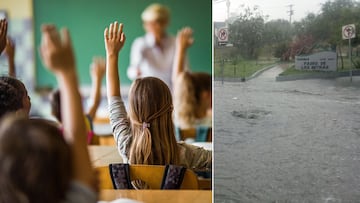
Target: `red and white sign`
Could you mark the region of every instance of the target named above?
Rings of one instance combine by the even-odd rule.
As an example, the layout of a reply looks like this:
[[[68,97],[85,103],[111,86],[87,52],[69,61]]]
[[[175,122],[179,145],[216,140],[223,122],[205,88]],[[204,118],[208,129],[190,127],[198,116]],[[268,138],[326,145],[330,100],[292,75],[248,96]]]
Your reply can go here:
[[[354,24],[350,24],[348,25],[342,26],[342,38],[344,39],[348,39],[355,38],[356,34],[355,26]]]
[[[218,41],[221,42],[227,42],[228,40],[228,29],[226,28],[221,28],[220,30],[219,28],[218,35]]]

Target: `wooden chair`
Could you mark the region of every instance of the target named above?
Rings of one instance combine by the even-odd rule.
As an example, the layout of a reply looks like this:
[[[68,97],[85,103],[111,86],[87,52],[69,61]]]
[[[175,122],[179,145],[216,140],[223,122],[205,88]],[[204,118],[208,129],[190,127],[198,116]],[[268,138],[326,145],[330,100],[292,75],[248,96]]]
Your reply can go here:
[[[107,134],[109,135],[94,135],[97,137],[99,145],[108,146],[115,146],[116,144],[114,138],[115,137],[111,134]]]
[[[161,189],[161,184],[165,169],[165,166],[155,165],[130,165],[130,181],[139,179],[146,182],[150,187],[152,189]],[[97,171],[99,179],[99,190],[106,189],[114,189],[110,175],[109,166],[103,167],[96,167],[95,170]],[[197,177],[195,173],[191,170],[187,169],[185,173],[183,181],[180,189],[195,190],[199,189],[199,185]]]
[[[196,140],[197,134],[197,129],[195,128],[191,128],[187,129],[178,129],[179,137],[179,138],[181,141],[185,141],[187,139],[191,139]],[[212,142],[212,128],[209,128],[207,133],[206,142]]]
[[[90,144],[97,145],[113,146],[116,144],[113,136],[111,133],[108,133],[104,134],[95,134],[93,139],[94,141]],[[108,117],[95,117],[93,121],[93,124],[96,125],[109,125],[110,121]]]

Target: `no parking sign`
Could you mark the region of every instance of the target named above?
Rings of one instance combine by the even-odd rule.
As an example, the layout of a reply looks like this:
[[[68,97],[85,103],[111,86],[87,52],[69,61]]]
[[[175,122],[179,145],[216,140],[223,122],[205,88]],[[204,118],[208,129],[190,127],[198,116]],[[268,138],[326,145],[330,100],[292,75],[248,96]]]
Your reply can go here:
[[[348,39],[355,38],[356,34],[355,26],[354,24],[350,24],[348,25],[342,26],[342,38],[344,39]]]
[[[349,49],[348,54],[349,58],[350,70],[349,72],[350,76],[350,81],[352,81],[352,54],[351,39],[356,37],[356,33],[355,26],[354,24],[347,24],[349,25],[342,26],[342,37],[343,39],[347,39],[349,42]]]
[[[220,30],[219,28],[218,37],[218,41],[221,42],[227,42],[228,40],[228,29],[226,28],[221,28]]]

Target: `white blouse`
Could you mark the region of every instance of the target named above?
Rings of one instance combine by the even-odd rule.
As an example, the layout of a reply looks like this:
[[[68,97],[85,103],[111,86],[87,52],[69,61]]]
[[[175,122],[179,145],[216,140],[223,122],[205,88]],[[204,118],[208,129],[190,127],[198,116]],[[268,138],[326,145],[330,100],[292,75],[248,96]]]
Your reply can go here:
[[[132,80],[136,79],[138,70],[141,72],[140,77],[146,77],[151,76],[159,78],[167,84],[170,89],[172,88],[172,72],[175,54],[176,42],[176,38],[172,36],[167,36],[160,42],[162,48],[155,44],[155,37],[149,33],[144,36],[135,39],[133,43],[131,48],[130,59],[130,64],[127,71],[128,77]],[[185,70],[189,69],[188,68],[187,58],[185,64]]]

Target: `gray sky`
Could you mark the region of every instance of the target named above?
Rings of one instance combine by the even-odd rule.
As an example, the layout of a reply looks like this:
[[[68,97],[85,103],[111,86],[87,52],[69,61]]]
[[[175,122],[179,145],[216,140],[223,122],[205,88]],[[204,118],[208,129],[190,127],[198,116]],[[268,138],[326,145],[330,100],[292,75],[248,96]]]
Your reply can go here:
[[[288,5],[293,4],[294,15],[292,17],[292,21],[297,21],[301,19],[311,12],[315,13],[319,13],[321,7],[321,3],[324,3],[328,0],[230,0],[230,13],[238,11],[241,11],[241,5],[253,7],[254,5],[258,5],[260,9],[264,15],[269,15],[268,20],[277,19],[284,19],[289,20],[289,13],[287,12],[289,9]],[[213,3],[213,21],[224,21],[227,16],[226,11],[227,13],[226,0],[222,1],[219,1],[219,3]]]

